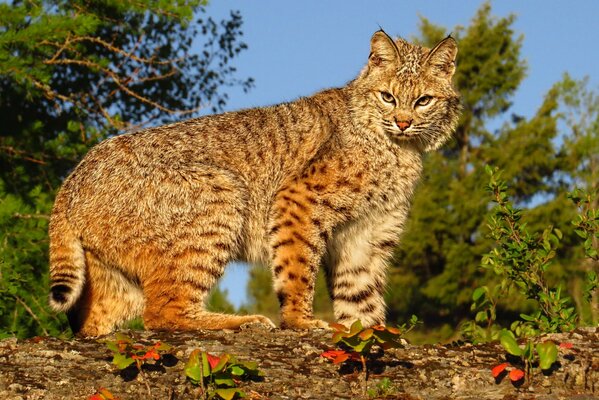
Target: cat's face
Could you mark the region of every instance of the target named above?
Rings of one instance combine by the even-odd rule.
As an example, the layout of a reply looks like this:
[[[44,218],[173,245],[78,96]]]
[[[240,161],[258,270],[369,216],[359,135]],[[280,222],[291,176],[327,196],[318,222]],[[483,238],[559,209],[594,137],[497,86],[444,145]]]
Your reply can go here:
[[[375,33],[371,41],[371,52],[367,66],[355,81],[356,95],[354,102],[354,113],[370,129],[385,133],[395,142],[414,141],[426,151],[434,150],[447,141],[456,128],[460,110],[459,97],[451,83],[451,79],[454,73],[457,48],[455,40],[449,37],[430,49],[410,44],[400,39],[395,42],[383,32],[379,31]]]

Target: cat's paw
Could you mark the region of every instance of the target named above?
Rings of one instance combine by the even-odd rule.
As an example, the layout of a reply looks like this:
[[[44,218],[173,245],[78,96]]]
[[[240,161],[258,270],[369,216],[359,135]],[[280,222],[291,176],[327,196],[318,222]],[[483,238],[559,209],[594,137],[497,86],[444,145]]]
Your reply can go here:
[[[250,315],[244,323],[240,325],[240,329],[242,330],[246,329],[250,329],[254,327],[260,328],[264,328],[273,329],[277,326],[268,318],[264,316],[260,315]]]
[[[286,329],[325,329],[329,330],[331,329],[328,322],[317,319],[307,319],[303,318],[301,319],[290,319],[286,320],[281,323],[281,328]]]

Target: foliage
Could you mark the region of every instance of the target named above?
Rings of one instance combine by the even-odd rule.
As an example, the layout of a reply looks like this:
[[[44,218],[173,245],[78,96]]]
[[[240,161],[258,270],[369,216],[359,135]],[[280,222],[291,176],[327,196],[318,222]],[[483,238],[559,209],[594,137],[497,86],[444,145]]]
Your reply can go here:
[[[578,214],[576,218],[572,223],[575,229],[575,233],[583,240],[584,252],[587,258],[589,266],[587,273],[586,286],[584,292],[584,299],[594,307],[591,324],[597,324],[596,316],[599,315],[597,297],[599,262],[599,255],[597,250],[599,247],[599,208],[597,202],[599,195],[597,191],[594,197],[589,193],[583,190],[575,190],[567,195],[575,204],[578,209]]]
[[[472,310],[478,310],[474,321],[465,325],[465,334],[478,342],[499,339],[500,343],[509,354],[519,358],[519,364],[524,365],[524,371],[508,362],[497,365],[492,370],[492,375],[499,381],[509,370],[509,377],[512,382],[517,382],[530,375],[532,367],[536,365],[542,370],[549,371],[557,360],[558,346],[551,341],[539,341],[538,336],[543,333],[571,331],[576,325],[578,316],[568,297],[562,297],[560,286],[555,287],[548,283],[547,276],[563,236],[560,230],[547,226],[542,233],[531,233],[522,221],[523,210],[516,208],[508,198],[506,182],[501,179],[501,172],[487,166],[490,181],[487,188],[496,203],[489,218],[490,235],[496,242],[496,247],[481,259],[483,267],[493,270],[501,279],[491,290],[488,285],[477,288],[472,295]],[[496,298],[507,294],[513,287],[528,300],[535,303],[535,311],[531,314],[520,314],[521,320],[512,323],[510,329],[501,329],[496,322]],[[581,212],[572,223],[577,227],[577,234],[585,240],[585,247],[588,257],[596,256],[591,239],[596,234],[595,210],[588,207],[592,202],[590,195],[582,198],[579,191],[574,191],[569,196],[576,204]],[[519,345],[516,336],[523,337],[525,342],[523,347]],[[483,322],[486,326],[480,327]]]
[[[482,259],[483,267],[491,269],[501,277],[500,288],[504,292],[515,286],[527,299],[535,301],[539,308],[532,315],[520,314],[525,322],[515,326],[516,330],[536,334],[540,332],[562,332],[572,330],[576,325],[577,315],[569,297],[562,297],[561,287],[552,287],[547,281],[547,272],[556,253],[557,248],[563,235],[558,228],[546,227],[541,234],[529,232],[525,223],[521,222],[522,210],[514,207],[508,198],[506,182],[502,181],[499,173],[488,166],[486,170],[490,177],[488,189],[493,195],[497,205],[494,209],[489,221],[490,235],[498,245]]]
[[[206,308],[208,311],[215,312],[227,313],[231,314],[236,312],[235,306],[228,300],[228,291],[225,289],[221,289],[218,285],[212,289],[206,301]]]
[[[138,371],[142,371],[142,366],[146,364],[153,364],[160,360],[164,354],[169,352],[172,348],[170,345],[158,341],[151,345],[144,345],[136,342],[129,337],[120,333],[116,333],[116,341],[107,341],[106,345],[113,353],[113,358],[112,362],[118,369],[124,369],[133,364],[135,364]]]
[[[401,336],[413,329],[419,323],[417,316],[412,316],[410,323],[397,327],[391,327],[380,325],[364,328],[360,320],[356,320],[348,329],[345,325],[331,322],[330,326],[333,330],[332,341],[342,348],[339,350],[329,350],[322,353],[321,356],[330,360],[335,364],[339,364],[349,360],[352,361],[360,361],[363,367],[363,371],[367,372],[366,365],[366,359],[371,352],[373,345],[377,345],[384,350],[401,346],[400,340]]]
[[[407,333],[413,329],[419,322],[417,316],[412,316],[409,322],[397,327],[392,327],[380,325],[364,328],[360,320],[356,320],[349,328],[344,325],[336,323],[329,324],[333,331],[332,340],[339,348],[325,351],[320,356],[333,362],[333,364],[353,363],[358,362],[361,364],[363,376],[362,383],[364,396],[368,394],[368,383],[369,373],[367,360],[372,357],[372,349],[375,344],[378,347],[383,351],[392,348],[401,347],[400,339],[402,335]]]
[[[507,184],[501,178],[501,173],[487,166],[490,181],[487,188],[497,205],[490,211],[489,224],[490,236],[496,241],[496,245],[482,260],[483,267],[494,272],[500,281],[492,286],[486,285],[475,289],[472,294],[472,311],[476,311],[475,319],[462,325],[462,334],[475,342],[483,342],[498,339],[501,327],[497,322],[497,299],[508,296],[513,288],[531,303],[533,310],[531,314],[520,313],[521,320],[513,322],[510,327],[518,336],[535,337],[541,333],[569,331],[576,326],[578,315],[569,298],[563,295],[561,286],[553,284],[548,280],[553,260],[559,249],[563,236],[560,230],[552,227],[545,227],[541,233],[531,233],[526,223],[522,222],[524,215],[523,210],[514,207],[507,194]],[[585,240],[585,247],[590,255],[596,255],[591,238],[596,234],[596,211],[588,207],[592,201],[590,196],[585,196],[586,206],[581,207],[580,191],[574,191],[569,196],[577,205],[581,213],[571,223],[577,227],[577,234]],[[596,287],[596,276],[591,273],[587,281],[586,301],[592,303],[592,297]]]
[[[193,384],[201,386],[205,394],[210,398],[221,398],[227,400],[237,397],[245,397],[245,393],[237,387],[238,383],[244,379],[254,379],[262,376],[262,372],[258,368],[256,362],[239,362],[234,356],[225,353],[218,357],[197,349],[191,352],[189,359],[184,368],[185,374]]]
[[[249,89],[253,80],[236,78],[232,60],[247,47],[240,39],[242,19],[237,11],[219,23],[208,16],[203,1],[169,2],[150,0],[132,2],[17,0],[0,3],[0,148],[0,335],[32,336],[42,334],[57,335],[67,333],[66,317],[53,315],[47,308],[47,226],[55,192],[64,178],[92,145],[109,136],[128,130],[197,114],[199,108],[220,110],[228,98],[222,87],[237,84]]]
[[[502,363],[492,368],[492,374],[499,382],[509,369],[509,377],[512,382],[518,382],[526,376],[530,377],[533,366],[537,366],[544,371],[548,371],[553,367],[557,360],[558,355],[558,347],[553,341],[539,341],[527,339],[523,347],[519,345],[512,331],[503,328],[499,335],[500,342],[504,349],[511,355],[519,358],[519,364],[524,365],[524,371],[508,362]],[[559,348],[572,348],[571,343],[560,343]]]

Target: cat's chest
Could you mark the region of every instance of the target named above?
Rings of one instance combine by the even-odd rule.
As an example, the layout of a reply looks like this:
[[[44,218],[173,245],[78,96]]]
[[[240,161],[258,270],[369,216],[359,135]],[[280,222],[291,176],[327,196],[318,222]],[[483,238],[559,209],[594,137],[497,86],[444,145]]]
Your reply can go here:
[[[385,147],[377,149],[365,152],[361,156],[360,168],[354,171],[342,171],[343,174],[352,174],[362,177],[356,191],[359,195],[356,202],[357,207],[367,210],[376,209],[387,212],[408,206],[411,200],[413,193],[422,171],[421,157],[419,153],[398,149]],[[360,159],[360,154],[355,154],[356,159]]]

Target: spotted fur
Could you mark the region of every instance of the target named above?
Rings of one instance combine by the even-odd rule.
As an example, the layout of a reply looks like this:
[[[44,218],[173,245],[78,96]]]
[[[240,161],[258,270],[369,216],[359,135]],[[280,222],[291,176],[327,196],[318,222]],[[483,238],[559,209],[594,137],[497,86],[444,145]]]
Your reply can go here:
[[[199,118],[110,138],[93,148],[64,183],[57,196],[50,224],[50,303],[55,310],[66,311],[74,330],[84,336],[104,335],[126,320],[141,314],[148,329],[211,329],[236,328],[247,322],[273,323],[259,315],[240,316],[211,313],[203,309],[203,302],[231,259],[269,264],[272,270],[274,287],[280,302],[283,328],[319,328],[327,325],[313,317],[312,306],[316,272],[324,266],[337,320],[344,323],[360,318],[367,326],[384,322],[385,268],[406,219],[414,187],[420,174],[422,154],[443,145],[455,128],[459,113],[459,99],[451,84],[457,47],[454,40],[448,37],[431,50],[399,40],[393,41],[381,30],[372,37],[369,61],[357,78],[345,87],[327,90],[290,103]]]

